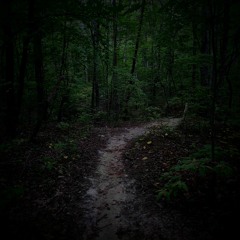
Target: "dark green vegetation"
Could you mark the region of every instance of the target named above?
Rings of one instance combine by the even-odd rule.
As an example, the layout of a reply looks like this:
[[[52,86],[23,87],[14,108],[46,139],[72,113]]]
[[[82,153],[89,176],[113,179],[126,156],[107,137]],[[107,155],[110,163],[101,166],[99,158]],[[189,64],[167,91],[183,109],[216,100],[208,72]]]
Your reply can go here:
[[[145,136],[139,138],[131,143],[128,148],[125,155],[125,164],[129,172],[137,181],[138,192],[139,196],[148,196],[150,202],[158,202],[160,206],[170,211],[174,209],[181,214],[185,215],[193,222],[198,222],[199,231],[196,235],[195,239],[233,239],[238,232],[239,224],[236,220],[240,212],[239,200],[240,202],[240,180],[239,176],[240,166],[239,162],[240,158],[239,149],[240,135],[237,129],[223,128],[224,127],[217,128],[217,137],[215,153],[215,160],[213,161],[211,157],[211,143],[208,125],[200,125],[199,120],[189,117],[185,121],[186,126],[181,125],[174,129],[159,126],[152,128],[150,133]]]
[[[26,229],[34,228],[37,233],[44,229],[38,239],[53,239],[57,232],[62,236],[68,236],[68,227],[74,236],[79,235],[82,230],[72,227],[77,221],[69,209],[74,207],[74,194],[79,191],[79,184],[84,183],[84,177],[90,175],[94,168],[97,151],[105,140],[104,129],[97,130],[92,127],[109,125],[116,126],[125,122],[150,121],[165,116],[182,116],[185,107],[184,120],[178,130],[154,129],[150,135],[138,140],[138,145],[127,154],[129,170],[149,191],[154,192],[159,201],[180,205],[215,207],[214,214],[224,220],[220,224],[232,223],[233,212],[238,210],[236,205],[239,200],[239,140],[240,108],[239,55],[240,39],[239,16],[240,5],[238,0],[161,0],[137,0],[133,1],[119,0],[106,1],[102,0],[0,0],[0,168],[0,208],[3,213],[6,228],[9,233],[18,225],[17,233],[26,233]],[[37,239],[28,234],[24,239]],[[50,221],[58,229],[48,226]],[[19,209],[25,209],[25,216]],[[31,214],[32,209],[39,210]],[[62,207],[69,203],[68,208]]]

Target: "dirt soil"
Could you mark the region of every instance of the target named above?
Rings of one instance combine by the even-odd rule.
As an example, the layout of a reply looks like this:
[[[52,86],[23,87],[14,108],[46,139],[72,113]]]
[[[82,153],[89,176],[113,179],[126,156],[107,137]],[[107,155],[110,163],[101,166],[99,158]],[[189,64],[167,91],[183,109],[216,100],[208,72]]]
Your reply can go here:
[[[85,129],[77,125],[69,127],[63,126],[50,132],[47,129],[41,133],[38,143],[30,144],[22,140],[1,149],[1,176],[0,180],[1,192],[1,200],[0,204],[2,233],[5,239],[44,240],[58,239],[85,240],[91,239],[112,240],[118,239],[129,240],[159,239],[164,240],[202,240],[231,239],[235,219],[228,207],[224,212],[215,206],[211,208],[202,201],[196,201],[198,205],[177,201],[171,205],[156,199],[157,192],[161,187],[160,176],[178,161],[179,157],[186,156],[194,149],[201,144],[201,139],[193,137],[184,138],[176,128],[180,122],[179,118],[166,118],[159,121],[146,124],[128,125],[116,128],[103,127],[99,128]],[[156,132],[163,128],[167,129],[162,137],[157,137]]]

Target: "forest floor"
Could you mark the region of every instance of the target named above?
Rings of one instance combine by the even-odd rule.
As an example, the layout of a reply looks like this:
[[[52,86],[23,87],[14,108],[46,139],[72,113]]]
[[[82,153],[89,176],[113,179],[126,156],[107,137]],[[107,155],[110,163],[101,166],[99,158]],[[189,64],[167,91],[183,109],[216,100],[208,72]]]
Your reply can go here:
[[[142,239],[181,240],[200,240],[231,239],[235,233],[237,221],[235,217],[239,217],[239,174],[235,183],[230,183],[230,187],[235,189],[227,196],[219,195],[215,200],[208,199],[199,191],[196,195],[195,188],[190,189],[185,195],[190,201],[179,198],[170,204],[163,200],[157,201],[157,193],[163,186],[161,176],[175,165],[181,157],[185,157],[203,145],[203,139],[197,134],[187,134],[179,126],[180,118],[164,118],[156,122],[136,124],[129,123],[116,128],[104,127],[87,129],[78,125],[70,126],[66,124],[60,124],[56,127],[51,126],[51,131],[47,128],[40,134],[38,143],[29,143],[20,139],[8,145],[2,145],[1,154],[1,175],[0,179],[1,193],[0,209],[1,213],[1,226],[4,239],[45,240],[57,239],[88,240],[92,239],[109,240],[119,239],[128,240]],[[202,187],[209,183],[202,180],[198,184]],[[193,181],[193,176],[186,176],[189,182]]]

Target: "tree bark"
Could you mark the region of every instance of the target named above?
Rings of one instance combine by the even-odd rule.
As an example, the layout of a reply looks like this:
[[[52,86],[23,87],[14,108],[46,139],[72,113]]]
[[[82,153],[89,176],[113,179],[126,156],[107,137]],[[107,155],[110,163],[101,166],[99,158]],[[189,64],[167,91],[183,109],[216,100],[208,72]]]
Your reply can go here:
[[[222,37],[220,41],[220,57],[219,76],[219,84],[221,84],[226,80],[227,74],[227,58],[228,41],[229,25],[229,20],[230,2],[226,0],[224,0],[224,4],[223,8],[224,8],[223,18]]]
[[[92,40],[93,46],[93,68],[92,87],[92,95],[91,106],[92,110],[98,109],[100,100],[99,97],[99,92],[98,75],[97,77],[98,69],[98,62],[99,38],[99,22],[98,24],[97,20],[93,20]]]
[[[138,28],[136,40],[135,45],[134,54],[133,56],[131,69],[130,73],[132,77],[130,78],[128,83],[131,85],[135,84],[134,83],[133,78],[133,74],[134,76],[136,66],[138,50],[139,50],[139,46],[141,34],[143,22],[145,8],[146,2],[145,0],[142,0],[140,16]],[[128,104],[131,97],[132,91],[133,90],[128,90],[127,95],[126,93],[125,104],[125,110],[124,108],[125,115],[127,118],[128,112]]]
[[[4,96],[6,103],[5,123],[6,129],[6,133],[9,138],[12,138],[16,136],[16,127],[17,129],[16,120],[16,112],[15,95],[14,82],[15,78],[14,55],[14,37],[12,27],[12,19],[10,18],[12,9],[11,8],[11,1],[5,1],[7,2],[1,4],[4,6],[2,6],[5,10],[4,22],[3,29],[4,36],[5,56],[5,81]]]
[[[29,49],[29,45],[31,40],[32,34],[34,31],[33,23],[34,13],[34,1],[30,0],[28,2],[28,23],[26,35],[23,39],[22,57],[21,60],[19,72],[18,84],[17,101],[17,112],[16,114],[17,122],[19,122],[19,115],[21,114],[22,102],[24,91],[25,81],[27,65],[28,61]]]
[[[217,70],[217,45],[216,26],[216,6],[214,2],[210,2],[210,6],[211,26],[211,43],[213,59],[212,73],[211,84],[211,115],[210,119],[211,129],[211,157],[213,162],[215,159],[215,150],[216,138],[215,119],[216,106],[217,90],[217,81],[218,77]]]
[[[112,63],[113,69],[111,82],[110,95],[110,111],[111,111],[115,114],[113,115],[117,114],[116,118],[118,118],[118,111],[119,113],[118,104],[118,95],[116,89],[116,84],[118,79],[117,70],[116,70],[118,62],[117,42],[118,33],[117,17],[117,11],[116,9],[117,5],[116,0],[112,0],[112,5],[114,10],[113,17],[113,58]]]
[[[130,72],[132,76],[135,72],[135,69],[137,60],[137,56],[139,47],[140,40],[142,27],[143,23],[144,14],[146,2],[145,0],[142,0],[141,10],[139,23],[138,28],[136,40],[135,45],[134,55],[133,57],[131,70]],[[130,81],[130,84],[133,84],[132,78]]]
[[[36,123],[31,136],[30,140],[34,141],[42,125],[44,119],[46,119],[47,113],[47,100],[45,95],[44,82],[43,60],[42,45],[42,34],[40,28],[40,23],[35,17],[34,22],[36,31],[34,35],[33,42],[34,61],[35,69],[35,76],[37,95],[37,118]]]
[[[203,20],[201,34],[201,43],[200,50],[201,54],[206,55],[210,55],[210,36],[208,22],[205,20],[209,18],[209,9],[208,7],[204,5],[202,8],[202,16]],[[210,69],[208,65],[209,64],[203,63],[201,67],[200,68],[200,78],[201,86],[209,86],[210,82]]]
[[[197,47],[197,26],[196,22],[194,18],[194,17],[193,15],[192,24],[193,39],[192,48],[192,55],[194,59],[194,61],[196,61]],[[194,89],[196,86],[197,68],[197,67],[196,63],[193,63],[192,66],[192,88]]]
[[[68,76],[65,76],[67,72],[67,50],[68,46],[67,31],[67,21],[65,20],[63,32],[63,37],[62,50],[61,63],[60,68],[59,75],[58,79],[63,79],[64,81],[65,88],[63,94],[62,94],[60,103],[58,111],[58,120],[59,122],[62,121],[63,113],[63,107],[65,103],[68,99]]]

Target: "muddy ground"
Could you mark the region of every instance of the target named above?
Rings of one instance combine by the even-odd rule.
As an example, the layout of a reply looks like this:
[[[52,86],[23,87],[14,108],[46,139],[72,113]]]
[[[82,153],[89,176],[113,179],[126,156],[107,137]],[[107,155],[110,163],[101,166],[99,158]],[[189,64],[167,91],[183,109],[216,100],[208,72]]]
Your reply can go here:
[[[236,229],[236,222],[235,217],[239,217],[238,212],[238,198],[215,202],[211,205],[202,198],[189,202],[178,200],[171,204],[161,201],[157,201],[157,192],[161,187],[160,176],[178,161],[179,157],[187,156],[195,148],[201,145],[203,140],[196,136],[184,137],[183,132],[176,129],[180,119],[162,119],[157,122],[146,124],[130,124],[116,128],[103,127],[99,128],[83,129],[79,126],[61,126],[50,132],[42,132],[38,143],[30,144],[21,139],[13,146],[5,146],[1,151],[1,226],[4,239],[47,239],[74,239],[104,239],[108,240],[121,239],[132,240],[139,239],[196,240],[235,239],[231,237]],[[156,133],[167,125],[171,130],[160,137]]]

